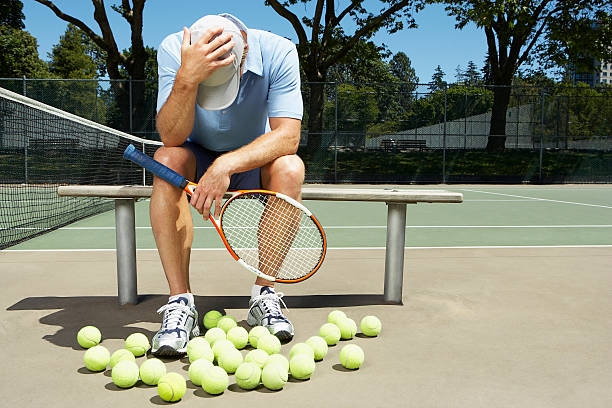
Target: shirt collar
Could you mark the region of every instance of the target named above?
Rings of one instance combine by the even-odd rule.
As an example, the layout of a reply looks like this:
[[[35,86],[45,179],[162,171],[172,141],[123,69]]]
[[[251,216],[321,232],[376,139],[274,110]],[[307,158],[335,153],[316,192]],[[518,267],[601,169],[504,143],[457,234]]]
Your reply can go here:
[[[255,33],[251,30],[247,30],[247,36],[248,52],[245,63],[244,72],[249,71],[259,76],[263,76],[263,65],[259,39]]]

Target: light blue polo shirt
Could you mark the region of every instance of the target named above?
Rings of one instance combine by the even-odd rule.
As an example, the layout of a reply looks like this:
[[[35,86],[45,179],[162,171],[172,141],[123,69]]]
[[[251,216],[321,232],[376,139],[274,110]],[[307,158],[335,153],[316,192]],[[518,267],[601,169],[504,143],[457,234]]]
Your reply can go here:
[[[266,132],[269,117],[284,117],[302,119],[303,106],[300,83],[299,59],[295,45],[287,39],[265,31],[248,29],[247,34],[248,52],[238,94],[233,104],[224,110],[214,111],[205,110],[195,104],[195,117],[193,129],[188,139],[210,150],[217,151],[227,151],[234,150],[249,143]],[[169,35],[163,40],[159,47],[157,55],[159,79],[157,109],[158,113],[171,93],[181,60],[181,48],[183,31]]]

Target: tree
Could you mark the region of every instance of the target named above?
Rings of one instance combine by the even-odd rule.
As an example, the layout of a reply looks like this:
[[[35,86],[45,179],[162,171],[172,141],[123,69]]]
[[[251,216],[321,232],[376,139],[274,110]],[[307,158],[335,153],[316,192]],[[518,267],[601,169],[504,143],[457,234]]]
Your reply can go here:
[[[492,69],[491,64],[491,60],[488,51],[485,57],[483,68],[481,70],[482,76],[482,80],[485,85],[490,85],[491,83],[491,73]]]
[[[435,70],[430,83],[429,88],[430,92],[434,92],[442,89],[446,86],[446,82],[444,80],[445,74],[440,65],[438,65]]]
[[[118,84],[119,101],[122,114],[122,127],[125,131],[130,129],[130,116],[134,118],[142,118],[144,93],[145,66],[148,56],[142,37],[143,17],[143,12],[146,0],[122,0],[120,5],[112,5],[111,8],[127,21],[131,30],[131,42],[130,53],[120,52],[107,16],[104,0],[91,0],[94,7],[93,15],[98,25],[102,35],[98,35],[86,24],[81,20],[65,13],[56,6],[52,0],[35,0],[51,9],[60,19],[73,24],[85,32],[97,46],[105,52],[106,68],[108,75],[111,80],[127,79],[126,75],[122,73],[122,67],[129,77],[137,81],[133,83],[132,99],[132,111],[130,112],[129,86],[123,81]]]
[[[562,53],[577,55],[585,54],[605,60],[612,59],[612,51],[609,47],[610,42],[600,41],[610,36],[610,0],[577,0],[573,1],[553,0],[498,0],[494,2],[487,0],[431,0],[431,2],[446,4],[446,11],[457,19],[456,28],[461,29],[472,22],[484,30],[491,64],[491,83],[495,85],[491,124],[487,146],[487,151],[502,151],[505,147],[506,114],[510,99],[512,81],[518,69],[524,64],[529,62],[537,55],[539,59],[559,60]]]
[[[49,64],[50,71],[55,74],[60,78],[71,79],[92,79],[97,77],[98,65],[96,60],[97,50],[97,46],[91,40],[88,35],[73,24],[68,24],[66,31],[60,38],[59,43],[53,46],[52,50],[48,56],[50,61]]]
[[[416,26],[408,8],[415,2],[411,0],[379,0],[382,6],[378,13],[369,12],[364,6],[364,0],[353,0],[343,8],[333,0],[266,0],[265,4],[270,6],[282,17],[290,22],[297,35],[298,41],[298,50],[306,79],[311,83],[309,106],[308,127],[309,131],[308,148],[310,152],[317,151],[321,143],[321,132],[323,128],[323,109],[325,98],[325,87],[321,82],[327,81],[330,68],[346,59],[351,50],[362,40],[368,40],[383,27],[391,34],[401,30],[405,25],[411,28]],[[301,20],[289,7],[300,3],[307,5],[314,2],[312,17],[305,17]],[[351,17],[356,28],[352,34],[347,34],[342,26],[342,22],[347,16]],[[310,39],[305,32],[310,29]]]
[[[480,72],[479,72],[477,67],[475,63],[474,62],[470,60],[467,65],[467,67],[464,73],[465,82],[470,85],[477,85],[481,80]]]
[[[0,5],[0,26],[7,26],[17,30],[21,30],[25,28],[25,25],[23,21],[25,17],[22,10],[23,6],[22,2],[18,0],[4,0]]]
[[[36,39],[22,29],[26,27],[23,21],[25,17],[22,11],[23,5],[21,1],[13,0],[8,0],[0,4],[0,77],[11,78],[15,78],[24,76],[29,77],[45,77],[49,76],[48,68],[44,62],[39,57]]]
[[[410,58],[403,52],[400,51],[394,55],[389,64],[391,72],[398,82],[404,82],[414,84],[418,84],[419,79],[414,68],[412,67]]]
[[[465,82],[465,74],[461,65],[457,65],[457,66],[455,70],[456,73],[455,76],[456,83],[461,84]]]

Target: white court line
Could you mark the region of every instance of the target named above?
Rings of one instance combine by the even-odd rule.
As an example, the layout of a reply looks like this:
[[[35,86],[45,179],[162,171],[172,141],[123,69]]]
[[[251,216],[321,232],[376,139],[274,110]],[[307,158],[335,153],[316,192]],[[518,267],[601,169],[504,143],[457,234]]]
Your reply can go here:
[[[603,224],[599,225],[591,224],[585,224],[583,225],[407,225],[405,229],[468,229],[472,228],[481,229],[514,229],[537,228],[541,229],[554,228],[612,228],[612,224]],[[387,229],[386,225],[379,225],[377,226],[325,226],[324,229]],[[79,231],[84,230],[115,230],[115,227],[64,227],[57,230]],[[12,230],[48,230],[44,228],[15,228]],[[214,230],[214,227],[197,226],[193,229]],[[135,228],[150,230],[151,227],[140,226]],[[8,230],[8,228],[0,229],[1,230]]]
[[[528,199],[475,199],[471,200],[467,199],[469,200],[463,200],[464,204],[466,202],[529,202],[534,200]]]
[[[538,201],[542,201],[559,203],[595,207],[612,209],[612,206],[608,206],[591,204],[558,200],[538,198],[534,197],[522,196],[509,194],[499,193],[490,192],[477,190],[467,189],[458,189],[464,191],[480,193],[487,194],[504,196],[511,197],[528,199]]]
[[[405,247],[405,250],[420,250],[459,249],[512,249],[514,248],[521,249],[559,248],[612,248],[612,245],[603,245],[595,244],[593,245],[537,245],[531,246],[527,245],[479,246],[441,246],[435,247],[431,246],[425,247]],[[7,249],[0,251],[0,254],[4,252],[115,252],[115,249],[21,249],[15,250]],[[385,250],[385,247],[329,247],[328,250]],[[192,251],[226,251],[226,248],[192,248]],[[149,248],[137,249],[137,251],[157,251],[157,249]]]
[[[537,228],[541,229],[554,228],[612,228],[612,224],[586,224],[582,225],[407,225],[405,229],[468,229],[472,228],[483,229],[514,229]],[[379,225],[377,226],[325,226],[324,229],[386,229],[387,225]],[[115,230],[115,227],[64,227],[57,230],[81,231],[82,230]],[[48,230],[44,228],[14,228],[14,230]],[[214,230],[214,227],[197,226],[193,229]],[[135,228],[150,230],[151,227],[140,226]],[[0,230],[9,230],[5,228]]]

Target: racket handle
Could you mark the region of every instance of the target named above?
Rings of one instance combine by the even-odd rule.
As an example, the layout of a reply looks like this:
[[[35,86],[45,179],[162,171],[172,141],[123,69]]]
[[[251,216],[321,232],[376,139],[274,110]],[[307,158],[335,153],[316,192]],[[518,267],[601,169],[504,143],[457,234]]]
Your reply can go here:
[[[188,180],[171,169],[146,155],[138,150],[131,144],[124,151],[123,157],[133,162],[150,171],[157,176],[169,183],[183,190],[188,184]]]

